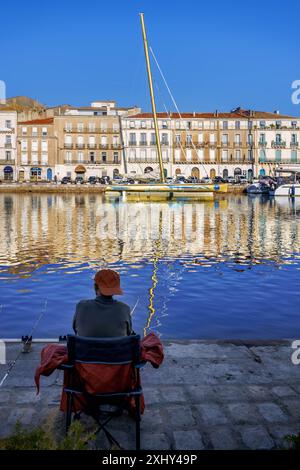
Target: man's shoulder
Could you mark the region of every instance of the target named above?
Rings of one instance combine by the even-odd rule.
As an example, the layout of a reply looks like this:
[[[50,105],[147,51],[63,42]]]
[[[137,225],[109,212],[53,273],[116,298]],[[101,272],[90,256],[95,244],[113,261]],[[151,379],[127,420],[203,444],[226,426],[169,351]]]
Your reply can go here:
[[[90,306],[92,304],[94,304],[95,300],[93,299],[84,299],[80,300],[77,304],[77,307],[81,307]]]
[[[130,307],[125,303],[121,301],[117,300],[115,300],[115,303],[121,307],[119,308],[121,308],[125,311],[129,313],[130,313]]]

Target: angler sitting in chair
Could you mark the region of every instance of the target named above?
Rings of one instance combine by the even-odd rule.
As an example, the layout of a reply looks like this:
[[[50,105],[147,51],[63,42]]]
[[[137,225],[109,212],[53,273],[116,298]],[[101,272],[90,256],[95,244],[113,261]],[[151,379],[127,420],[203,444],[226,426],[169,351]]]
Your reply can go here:
[[[131,319],[130,307],[124,303],[117,300],[113,299],[113,295],[122,295],[123,293],[120,284],[120,277],[118,273],[110,269],[102,269],[97,272],[94,278],[94,283],[96,298],[89,300],[82,300],[77,304],[73,322],[73,328],[76,334],[87,337],[114,337],[127,336],[133,334]]]

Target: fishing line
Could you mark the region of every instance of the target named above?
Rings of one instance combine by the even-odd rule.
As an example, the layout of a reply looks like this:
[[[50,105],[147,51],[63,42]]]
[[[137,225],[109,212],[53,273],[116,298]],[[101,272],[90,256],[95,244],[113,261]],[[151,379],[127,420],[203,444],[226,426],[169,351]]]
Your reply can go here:
[[[42,318],[46,312],[47,308],[47,300],[46,298],[43,309],[42,308],[41,312],[33,326],[30,333],[26,338],[27,338],[23,343],[23,347],[19,352],[8,368],[5,374],[1,380],[0,383],[0,389],[4,383],[13,369],[17,362],[23,352],[24,348],[32,339],[33,334],[39,323]]]
[[[170,89],[166,79],[163,73],[155,55],[151,46],[149,48],[157,67],[160,73],[164,83],[167,89],[173,103],[181,121],[184,122],[181,114],[179,110],[178,106],[172,93]],[[191,142],[192,146],[196,153],[196,155],[198,155],[196,146],[194,144],[192,139]],[[204,164],[200,163],[200,164],[203,168],[208,178],[208,173]],[[187,129],[184,130],[187,132]]]

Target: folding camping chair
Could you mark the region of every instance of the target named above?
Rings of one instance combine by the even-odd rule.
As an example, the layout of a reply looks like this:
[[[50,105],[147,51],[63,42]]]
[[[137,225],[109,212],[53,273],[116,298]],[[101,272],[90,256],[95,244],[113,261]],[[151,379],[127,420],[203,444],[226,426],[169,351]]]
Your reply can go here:
[[[126,405],[125,399],[129,397],[134,397],[135,405],[136,450],[140,450],[140,409],[142,390],[140,383],[140,368],[145,364],[140,361],[140,335],[133,335],[124,337],[108,338],[91,338],[72,335],[67,335],[68,363],[60,366],[62,370],[70,372],[68,385],[64,387],[67,397],[66,426],[67,433],[71,423],[74,395],[82,394],[88,405],[87,410],[93,410],[98,409],[99,413],[90,413],[97,422],[99,427],[95,433],[99,433],[102,429],[110,443],[119,446],[115,438],[110,434],[106,427],[108,423],[113,417],[118,416],[122,413]],[[89,394],[81,387],[72,385],[72,371],[78,363],[83,364],[100,364],[109,366],[120,365],[131,365],[136,376],[136,386],[127,390],[116,391],[112,390],[108,393],[103,393]],[[74,419],[78,418],[78,414],[74,413]],[[103,421],[103,414],[105,418]]]

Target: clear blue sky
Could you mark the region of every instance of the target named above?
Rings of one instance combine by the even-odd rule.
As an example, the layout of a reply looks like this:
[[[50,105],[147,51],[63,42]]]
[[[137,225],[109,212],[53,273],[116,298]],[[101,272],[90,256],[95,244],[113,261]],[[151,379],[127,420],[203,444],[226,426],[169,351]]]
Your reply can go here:
[[[142,41],[138,12],[144,10],[149,41],[153,48],[175,96],[181,111],[199,111],[228,110],[236,106],[272,111],[277,109],[285,113],[300,115],[300,105],[293,105],[291,101],[291,82],[300,78],[299,58],[300,54],[300,4],[295,1],[240,1],[158,0],[97,0],[53,0],[49,2],[15,0],[11,2],[3,2],[0,9],[1,17],[0,41],[1,47],[0,78],[6,82],[8,96],[25,95],[35,98],[48,105],[67,103],[84,105],[95,99],[115,99],[122,106],[137,104],[146,110],[150,109]],[[163,110],[163,100],[171,110],[171,103],[157,72],[153,72],[164,100],[157,92],[158,109]]]

